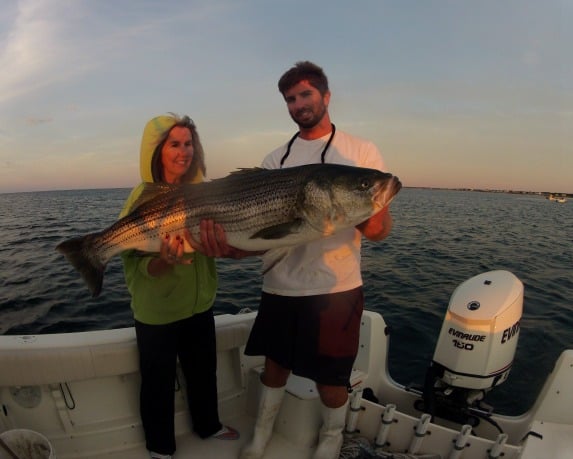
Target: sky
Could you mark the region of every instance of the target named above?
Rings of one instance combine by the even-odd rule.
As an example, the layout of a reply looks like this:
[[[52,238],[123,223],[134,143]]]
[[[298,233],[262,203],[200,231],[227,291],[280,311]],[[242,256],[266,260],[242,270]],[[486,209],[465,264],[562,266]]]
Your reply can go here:
[[[205,149],[208,179],[221,177],[238,168],[259,166],[265,154],[288,141],[297,129],[276,86],[280,76],[298,60],[311,60],[322,67],[330,80],[330,115],[337,128],[376,143],[389,169],[408,187],[468,188],[573,193],[573,0],[362,0],[350,1],[328,0],[205,0],[201,1],[99,0],[3,0],[0,16],[0,192],[128,187],[139,183],[139,145],[144,124],[155,116],[171,112],[193,117]]]

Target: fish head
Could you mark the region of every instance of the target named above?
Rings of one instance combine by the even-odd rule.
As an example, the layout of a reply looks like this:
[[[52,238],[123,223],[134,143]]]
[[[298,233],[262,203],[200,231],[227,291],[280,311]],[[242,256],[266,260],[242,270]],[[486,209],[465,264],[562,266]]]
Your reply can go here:
[[[388,205],[401,188],[401,183],[398,178],[389,173],[385,173],[378,170],[351,166],[329,164],[320,169],[308,180],[305,189],[304,213],[310,224],[324,234],[330,234],[338,229],[355,226],[367,219]]]

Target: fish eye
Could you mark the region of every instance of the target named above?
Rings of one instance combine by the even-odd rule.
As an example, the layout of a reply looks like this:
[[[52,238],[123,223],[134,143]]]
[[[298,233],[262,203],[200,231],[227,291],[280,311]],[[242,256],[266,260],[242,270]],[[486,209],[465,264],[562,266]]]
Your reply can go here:
[[[370,187],[370,181],[366,179],[362,179],[361,183],[360,184],[360,189],[365,190],[369,189]]]

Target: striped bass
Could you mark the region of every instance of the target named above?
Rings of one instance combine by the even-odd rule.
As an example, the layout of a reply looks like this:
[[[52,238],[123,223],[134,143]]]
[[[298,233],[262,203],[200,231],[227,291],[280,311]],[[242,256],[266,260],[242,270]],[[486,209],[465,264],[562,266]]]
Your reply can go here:
[[[64,241],[56,247],[79,272],[86,282],[93,296],[98,296],[101,291],[106,264],[114,256],[126,250],[135,249],[146,252],[159,252],[162,239],[168,234],[180,234],[186,227],[196,240],[200,240],[199,224],[202,219],[211,219],[224,227],[228,244],[247,251],[259,251],[297,245],[330,235],[340,230],[356,226],[389,204],[401,187],[400,181],[391,174],[372,169],[333,164],[314,164],[282,169],[267,169],[255,168],[238,170],[223,178],[197,184],[172,185],[148,183],[131,212],[104,230]],[[186,242],[185,252],[194,250]]]

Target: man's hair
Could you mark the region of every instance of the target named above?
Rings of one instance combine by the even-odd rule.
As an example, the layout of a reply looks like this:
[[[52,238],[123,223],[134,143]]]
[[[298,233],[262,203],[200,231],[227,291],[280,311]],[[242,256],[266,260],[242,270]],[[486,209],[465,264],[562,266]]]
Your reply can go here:
[[[283,74],[278,83],[278,89],[284,97],[285,92],[300,82],[306,80],[323,95],[329,91],[328,84],[328,80],[322,68],[309,61],[300,61]]]

